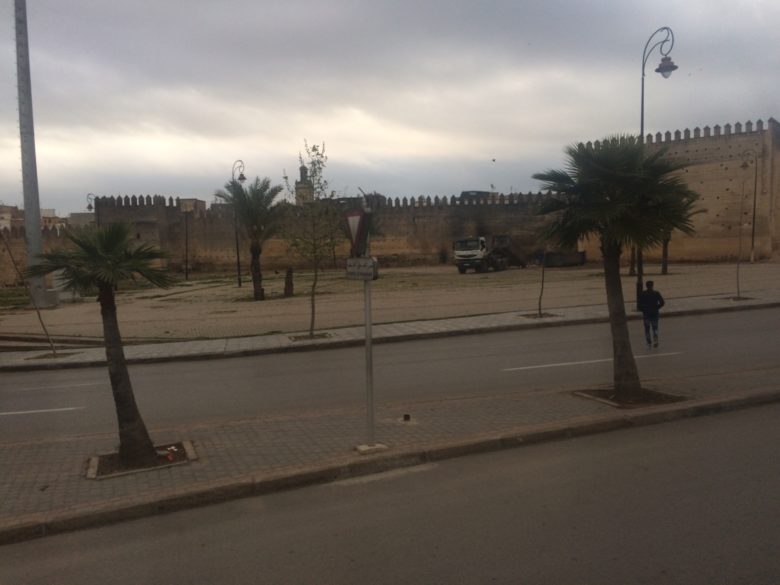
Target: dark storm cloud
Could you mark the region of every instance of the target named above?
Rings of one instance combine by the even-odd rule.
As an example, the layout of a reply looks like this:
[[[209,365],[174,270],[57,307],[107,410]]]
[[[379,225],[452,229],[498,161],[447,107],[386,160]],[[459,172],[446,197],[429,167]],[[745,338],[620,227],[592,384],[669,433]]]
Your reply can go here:
[[[282,168],[295,168],[304,138],[328,143],[335,188],[354,188],[357,181],[392,195],[447,194],[473,188],[534,188],[531,173],[556,164],[565,143],[638,130],[641,55],[646,39],[658,26],[671,25],[677,36],[672,55],[681,68],[667,81],[652,73],[660,57],[656,50],[647,65],[647,126],[650,131],[719,124],[775,115],[778,61],[780,9],[773,3],[758,1],[626,2],[417,0],[412,1],[137,1],[131,2],[28,0],[40,176],[54,202],[41,204],[62,209],[79,206],[86,191],[161,191],[173,184],[203,197],[221,184],[235,157],[251,159],[256,172],[280,180]],[[20,200],[17,130],[15,115],[13,32],[0,38],[1,112],[0,200]],[[11,6],[0,6],[2,21],[11,22]]]

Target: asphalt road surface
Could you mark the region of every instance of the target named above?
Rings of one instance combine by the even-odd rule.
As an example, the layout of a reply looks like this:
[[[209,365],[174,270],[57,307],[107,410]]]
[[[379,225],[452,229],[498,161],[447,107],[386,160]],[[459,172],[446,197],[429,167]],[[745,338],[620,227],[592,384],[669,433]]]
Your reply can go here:
[[[405,402],[508,392],[539,392],[611,383],[611,342],[607,323],[455,337],[377,345],[374,349],[374,379],[376,402]],[[364,405],[365,386],[364,351],[360,348],[198,361],[131,366],[131,374],[139,406],[149,429],[206,421]],[[662,319],[660,349],[646,351],[640,322],[630,322],[634,348],[643,381],[661,385],[665,378],[720,373],[758,372],[780,367],[780,348],[775,340],[780,327],[780,308]],[[0,382],[0,442],[113,432],[117,429],[106,368],[81,369],[2,374]]]
[[[35,585],[179,585],[226,584],[419,585],[501,584],[698,585],[729,584],[776,585],[780,580],[780,427],[780,404],[458,459],[324,485],[0,547],[0,583]]]

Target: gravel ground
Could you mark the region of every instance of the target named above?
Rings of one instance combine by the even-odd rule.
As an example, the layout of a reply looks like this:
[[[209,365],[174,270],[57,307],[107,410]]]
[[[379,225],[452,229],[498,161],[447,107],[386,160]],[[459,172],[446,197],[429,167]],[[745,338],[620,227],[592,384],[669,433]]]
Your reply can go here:
[[[295,275],[295,297],[283,299],[284,274],[269,272],[264,281],[268,301],[252,302],[251,280],[247,277],[240,289],[233,278],[225,276],[198,279],[180,283],[167,290],[144,288],[120,291],[118,298],[120,324],[125,341],[221,338],[307,330],[309,326],[311,273],[302,272]],[[375,324],[504,312],[536,312],[538,304],[542,272],[539,267],[515,268],[503,272],[459,275],[454,266],[442,266],[380,269],[380,278],[372,283],[372,314]],[[670,274],[660,275],[659,266],[651,265],[646,270],[646,276],[656,281],[656,287],[668,299],[711,295],[736,294],[736,268],[734,264],[682,264],[670,266]],[[363,283],[346,279],[343,270],[330,270],[321,275],[317,290],[315,329],[363,324]],[[590,264],[582,267],[546,269],[542,310],[605,303],[603,278],[599,264]],[[102,329],[98,304],[91,298],[43,311],[43,318],[52,335],[101,339]],[[740,268],[741,295],[749,295],[751,291],[780,288],[780,263],[744,264]],[[5,309],[0,312],[0,337],[40,335],[42,330],[32,309]],[[633,298],[635,278],[624,276],[624,290],[627,301]]]

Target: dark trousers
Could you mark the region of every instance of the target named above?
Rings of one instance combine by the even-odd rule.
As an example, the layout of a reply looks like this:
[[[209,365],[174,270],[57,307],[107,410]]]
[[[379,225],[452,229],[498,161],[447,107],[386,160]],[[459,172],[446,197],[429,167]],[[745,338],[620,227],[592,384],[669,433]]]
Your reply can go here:
[[[657,314],[655,315],[644,315],[644,328],[646,340],[647,344],[650,345],[652,341],[651,338],[651,328],[652,330],[653,338],[657,343],[658,339],[658,331],[659,315]]]

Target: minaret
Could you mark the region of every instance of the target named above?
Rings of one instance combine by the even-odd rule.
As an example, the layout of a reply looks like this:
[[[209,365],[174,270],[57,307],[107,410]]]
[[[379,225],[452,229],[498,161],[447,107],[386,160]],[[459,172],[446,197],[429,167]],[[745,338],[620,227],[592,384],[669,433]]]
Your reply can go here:
[[[314,195],[314,190],[312,182],[308,177],[308,170],[305,165],[301,165],[299,169],[300,173],[300,180],[295,182],[295,195],[296,205],[300,205],[304,203],[313,201]]]

